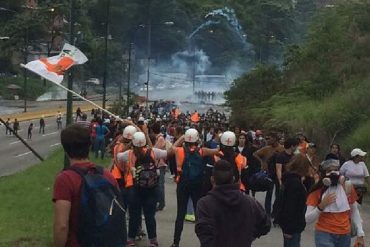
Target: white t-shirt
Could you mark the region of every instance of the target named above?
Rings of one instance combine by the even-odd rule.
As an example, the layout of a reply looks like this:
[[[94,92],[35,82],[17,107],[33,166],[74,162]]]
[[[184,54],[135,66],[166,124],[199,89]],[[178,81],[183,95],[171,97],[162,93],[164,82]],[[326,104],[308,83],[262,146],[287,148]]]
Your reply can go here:
[[[167,156],[167,152],[166,150],[162,150],[157,148],[152,148],[152,150],[154,153],[157,160],[161,159],[165,159]],[[118,153],[117,155],[117,159],[120,161],[125,163],[128,162],[128,154],[130,150],[128,150],[122,153]]]
[[[346,161],[340,169],[340,173],[346,177],[348,177],[352,183],[352,184],[357,185],[363,185],[364,183],[364,178],[369,177],[369,172],[364,162],[360,162],[356,164],[351,160],[347,161],[347,163]]]

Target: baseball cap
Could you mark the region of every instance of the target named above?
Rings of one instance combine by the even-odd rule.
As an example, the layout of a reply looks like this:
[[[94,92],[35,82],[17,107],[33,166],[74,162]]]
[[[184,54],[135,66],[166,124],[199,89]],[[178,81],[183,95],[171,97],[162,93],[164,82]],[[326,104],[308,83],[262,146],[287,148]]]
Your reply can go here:
[[[358,148],[356,148],[352,150],[351,153],[351,157],[359,156],[363,156],[362,157],[366,155],[367,153]]]

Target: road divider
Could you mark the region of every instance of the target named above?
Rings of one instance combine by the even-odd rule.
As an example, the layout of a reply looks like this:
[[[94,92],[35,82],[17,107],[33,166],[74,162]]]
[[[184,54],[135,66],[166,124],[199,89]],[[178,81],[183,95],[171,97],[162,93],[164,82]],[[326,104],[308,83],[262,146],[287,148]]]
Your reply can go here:
[[[41,135],[44,137],[45,136],[53,135],[59,133],[57,130],[56,132],[48,133],[49,134],[45,134]]]
[[[17,157],[21,157],[32,153],[30,150],[29,152],[23,153],[16,156]]]

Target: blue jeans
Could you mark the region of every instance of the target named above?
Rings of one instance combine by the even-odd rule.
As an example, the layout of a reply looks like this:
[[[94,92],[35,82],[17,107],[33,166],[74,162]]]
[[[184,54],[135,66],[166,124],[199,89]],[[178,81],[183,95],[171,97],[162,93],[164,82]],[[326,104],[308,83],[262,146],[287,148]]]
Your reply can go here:
[[[101,138],[97,138],[95,139],[94,148],[95,154],[95,158],[98,158],[98,152],[100,149],[101,153],[101,159],[105,158],[104,157],[105,151],[105,140],[104,138],[100,139]]]
[[[160,172],[159,180],[159,184],[158,201],[158,208],[164,208],[165,206],[165,180],[166,166],[165,168],[164,166],[159,168]]]
[[[318,247],[350,247],[351,243],[351,239],[350,234],[344,235],[333,234],[325,232],[319,231],[315,231],[315,245]]]
[[[284,235],[284,247],[300,247],[301,235],[300,233],[295,233],[294,235],[293,233],[291,238],[286,238]]]
[[[129,228],[128,235],[129,239],[135,239],[139,228],[141,224],[141,220],[142,211],[144,212],[146,228],[147,228],[148,236],[149,239],[153,239],[157,237],[156,230],[156,222],[155,217],[156,207],[158,195],[158,187],[150,189],[139,188],[134,186],[130,191],[130,195],[131,199],[129,201]]]

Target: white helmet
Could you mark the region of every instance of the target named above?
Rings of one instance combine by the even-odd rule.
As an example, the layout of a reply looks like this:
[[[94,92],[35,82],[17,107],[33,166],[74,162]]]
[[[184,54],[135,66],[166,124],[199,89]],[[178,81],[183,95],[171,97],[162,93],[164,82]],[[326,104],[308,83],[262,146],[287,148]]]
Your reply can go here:
[[[199,139],[199,134],[197,130],[193,128],[188,129],[185,133],[185,142],[192,143],[194,143],[198,141]]]
[[[231,147],[235,145],[236,141],[236,137],[235,133],[230,131],[227,131],[223,133],[221,137],[221,142],[224,146],[228,146]]]
[[[130,125],[129,125],[125,127],[123,131],[123,138],[127,139],[132,140],[133,136],[137,131],[137,130],[134,126]]]
[[[142,132],[137,132],[133,135],[132,144],[136,147],[144,147],[146,144],[146,138],[144,133]]]

